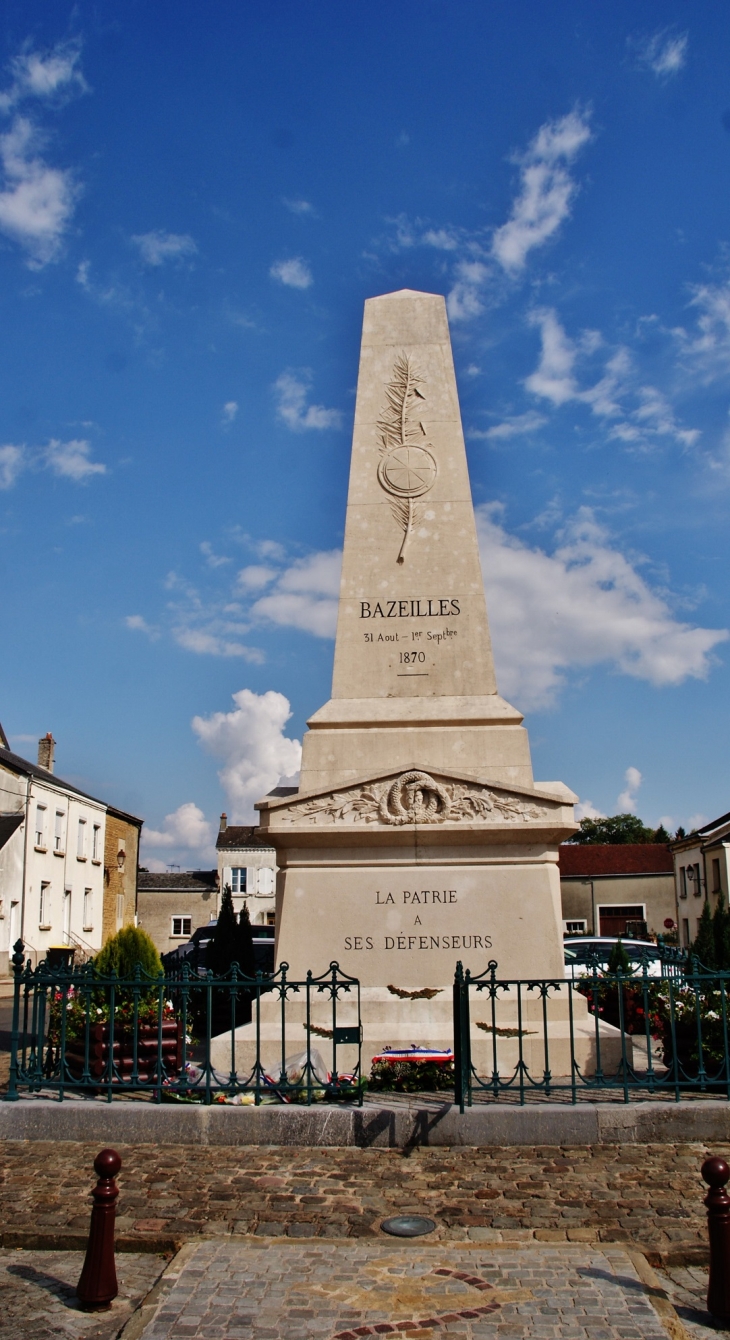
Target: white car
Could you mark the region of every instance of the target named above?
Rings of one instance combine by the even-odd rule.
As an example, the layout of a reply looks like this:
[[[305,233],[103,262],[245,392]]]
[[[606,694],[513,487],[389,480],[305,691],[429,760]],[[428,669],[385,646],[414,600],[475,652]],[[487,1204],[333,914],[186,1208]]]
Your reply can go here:
[[[680,951],[663,949],[654,942],[618,937],[572,936],[564,940],[566,977],[576,978],[592,970],[592,961],[597,958],[602,968],[607,968],[612,953],[620,938],[634,973],[640,978],[643,974],[643,960],[647,959],[647,975],[651,977],[673,975],[680,969],[683,956]]]

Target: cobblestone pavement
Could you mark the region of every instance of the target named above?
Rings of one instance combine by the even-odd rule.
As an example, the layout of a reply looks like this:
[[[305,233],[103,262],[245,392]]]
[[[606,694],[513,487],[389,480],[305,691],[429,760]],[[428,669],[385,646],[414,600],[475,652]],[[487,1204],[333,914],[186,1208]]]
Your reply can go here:
[[[405,1152],[385,1149],[122,1145],[117,1229],[130,1246],[141,1237],[163,1242],[184,1241],[199,1235],[251,1234],[260,1237],[368,1237],[378,1233],[380,1220],[388,1214],[410,1211],[431,1216],[438,1223],[437,1236],[446,1241],[496,1242],[535,1239],[545,1242],[631,1241],[664,1253],[682,1246],[698,1250],[706,1244],[704,1187],[698,1170],[708,1153],[727,1154],[725,1146],[633,1144],[567,1147],[437,1148]],[[96,1143],[0,1142],[0,1231],[4,1245],[64,1246],[63,1235],[87,1234]],[[30,1238],[32,1234],[44,1234],[43,1243]]]
[[[144,1340],[300,1340],[350,1340],[369,1335],[405,1334],[413,1340],[434,1340],[453,1333],[467,1340],[614,1340],[667,1340],[667,1335],[629,1256],[619,1248],[562,1247],[481,1248],[471,1245],[453,1247],[415,1243],[261,1243],[206,1241],[188,1250],[182,1269],[162,1285],[159,1305],[142,1332]]]
[[[667,1267],[657,1270],[657,1276],[678,1316],[684,1326],[694,1340],[715,1340],[715,1333],[728,1330],[728,1325],[710,1316],[706,1307],[709,1271],[707,1267],[692,1266],[690,1267]]]
[[[84,1253],[72,1251],[46,1251],[0,1250],[0,1335],[7,1340],[113,1340],[143,1297],[147,1295],[165,1266],[164,1258],[148,1253],[117,1255],[117,1274],[120,1294],[107,1312],[90,1313],[82,1311],[75,1295],[75,1287],[83,1267]]]

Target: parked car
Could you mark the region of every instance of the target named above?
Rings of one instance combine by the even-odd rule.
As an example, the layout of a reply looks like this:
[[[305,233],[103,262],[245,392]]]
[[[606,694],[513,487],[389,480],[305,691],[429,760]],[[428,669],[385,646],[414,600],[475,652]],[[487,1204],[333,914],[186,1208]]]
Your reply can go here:
[[[633,968],[641,970],[645,957],[647,961],[647,974],[653,978],[675,973],[683,956],[675,949],[670,951],[652,941],[616,937],[572,936],[564,939],[566,977],[576,978],[589,970],[588,965],[596,958],[602,966],[607,966],[619,939]]]
[[[164,967],[179,968],[186,959],[191,960],[199,971],[205,968],[206,951],[215,931],[217,920],[213,919],[204,926],[197,928],[189,941],[163,956]],[[267,926],[251,926],[256,970],[268,975],[274,972],[274,952],[275,928]]]

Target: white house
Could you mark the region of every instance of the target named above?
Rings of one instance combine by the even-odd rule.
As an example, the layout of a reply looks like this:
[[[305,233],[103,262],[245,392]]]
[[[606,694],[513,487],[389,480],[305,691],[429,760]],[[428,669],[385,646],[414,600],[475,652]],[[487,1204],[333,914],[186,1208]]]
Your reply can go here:
[[[10,751],[0,731],[0,977],[8,975],[13,943],[20,937],[34,962],[43,957],[52,945],[74,945],[88,955],[101,949],[104,893],[104,860],[106,805],[53,775],[54,742],[50,734],[39,742],[39,764],[33,764]]]
[[[686,947],[695,939],[704,902],[710,897],[712,911],[721,897],[726,908],[729,904],[730,886],[730,812],[670,844],[674,859],[677,908],[677,920],[681,944]]]
[[[225,812],[221,817],[217,841],[219,884],[220,892],[228,883],[231,888],[235,912],[239,912],[246,900],[252,925],[271,926],[275,925],[275,882],[276,876],[275,849],[260,838],[260,830],[255,826],[228,825]]]

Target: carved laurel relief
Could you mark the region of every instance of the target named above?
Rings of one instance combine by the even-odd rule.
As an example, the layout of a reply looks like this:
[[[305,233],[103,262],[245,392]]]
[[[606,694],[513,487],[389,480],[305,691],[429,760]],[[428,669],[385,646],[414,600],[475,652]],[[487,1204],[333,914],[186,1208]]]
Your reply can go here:
[[[386,389],[386,402],[378,422],[380,437],[380,459],[377,469],[379,484],[392,498],[391,508],[394,518],[404,533],[397,559],[403,565],[409,537],[422,511],[416,501],[432,488],[437,475],[437,462],[426,440],[426,431],[420,417],[420,404],[425,398],[421,389],[424,379],[418,375],[409,356],[403,352],[396,357],[391,380]]]
[[[391,782],[353,788],[317,798],[291,808],[283,818],[292,824],[306,819],[313,823],[379,823],[393,826],[470,822],[526,822],[540,819],[552,813],[546,806],[527,802],[517,795],[491,791],[486,787],[459,783],[440,783],[424,771],[408,771]]]

